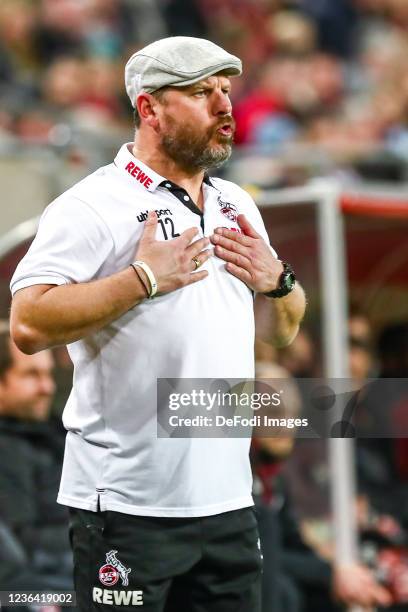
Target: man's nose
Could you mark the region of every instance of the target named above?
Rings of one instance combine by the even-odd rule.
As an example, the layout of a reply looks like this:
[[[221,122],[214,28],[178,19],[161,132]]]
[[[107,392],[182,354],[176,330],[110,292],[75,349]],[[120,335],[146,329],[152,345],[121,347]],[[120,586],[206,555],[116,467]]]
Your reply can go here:
[[[227,115],[231,114],[232,110],[232,105],[230,100],[228,96],[221,91],[216,91],[214,100],[213,105],[213,111],[215,115]]]

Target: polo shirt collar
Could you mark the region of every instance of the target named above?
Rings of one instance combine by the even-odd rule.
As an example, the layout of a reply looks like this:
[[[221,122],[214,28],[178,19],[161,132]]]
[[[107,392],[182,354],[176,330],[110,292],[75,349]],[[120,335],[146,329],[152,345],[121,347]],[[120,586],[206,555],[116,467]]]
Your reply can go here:
[[[118,168],[132,183],[143,187],[150,192],[154,192],[156,189],[165,179],[141,161],[136,158],[132,153],[132,149],[133,143],[125,143],[120,149],[114,161],[115,164]]]

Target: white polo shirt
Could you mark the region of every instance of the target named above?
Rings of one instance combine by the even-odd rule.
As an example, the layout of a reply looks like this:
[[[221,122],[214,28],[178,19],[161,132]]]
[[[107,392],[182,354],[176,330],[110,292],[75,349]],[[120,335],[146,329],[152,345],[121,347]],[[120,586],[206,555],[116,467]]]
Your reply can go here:
[[[156,403],[156,378],[254,378],[254,331],[253,296],[247,286],[225,270],[225,262],[214,256],[204,266],[210,274],[202,281],[141,303],[100,331],[69,345],[68,350],[74,364],[73,388],[63,414],[64,425],[68,431],[62,477],[58,500],[62,504],[89,510],[113,510],[135,515],[184,517],[211,515],[252,505],[249,439],[213,438],[157,438]],[[157,240],[171,239],[193,225],[199,229],[199,236],[210,236],[219,225],[238,230],[236,215],[243,212],[259,233],[268,239],[259,211],[250,196],[235,184],[216,178],[203,182],[204,214],[200,213],[184,190],[171,183],[135,158],[128,143],[121,148],[113,164],[101,168],[74,186],[49,205],[43,213],[37,235],[28,252],[16,269],[11,282],[11,292],[36,284],[63,284],[89,282],[121,271],[133,262],[148,211],[155,209],[158,215]]]

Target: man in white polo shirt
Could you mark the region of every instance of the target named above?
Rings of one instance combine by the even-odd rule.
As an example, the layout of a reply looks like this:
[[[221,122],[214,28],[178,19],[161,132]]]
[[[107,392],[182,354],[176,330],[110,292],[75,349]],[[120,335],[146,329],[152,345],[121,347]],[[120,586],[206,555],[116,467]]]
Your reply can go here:
[[[234,129],[229,96],[230,77],[241,73],[241,61],[207,40],[184,37],[159,40],[134,54],[125,66],[126,89],[135,109],[137,131],[133,143],[123,145],[113,163],[96,171],[52,202],[43,214],[35,240],[12,278],[12,336],[21,350],[30,353],[65,343],[75,366],[73,388],[62,418],[68,431],[59,502],[70,506],[77,595],[80,610],[109,610],[142,605],[147,612],[171,611],[218,612],[259,610],[259,575],[261,562],[251,491],[249,439],[211,438],[157,438],[156,395],[157,378],[254,378],[254,336],[253,293],[270,295],[275,306],[276,341],[287,344],[296,335],[305,307],[304,295],[289,266],[279,261],[269,243],[262,219],[251,197],[234,183],[205,176],[205,171],[226,161],[230,155]]]

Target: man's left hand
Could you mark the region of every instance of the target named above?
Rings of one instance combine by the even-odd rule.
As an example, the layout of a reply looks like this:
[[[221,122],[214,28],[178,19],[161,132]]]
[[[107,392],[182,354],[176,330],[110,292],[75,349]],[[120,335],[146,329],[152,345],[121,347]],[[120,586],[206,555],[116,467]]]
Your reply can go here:
[[[255,230],[244,215],[240,214],[237,218],[238,223],[243,233],[232,231],[222,227],[215,229],[215,233],[211,237],[211,241],[215,246],[215,255],[227,262],[226,267],[227,271],[243,281],[249,288],[258,293],[264,293],[276,289],[280,277],[283,271],[282,263],[273,256],[269,246],[262,237]]]

